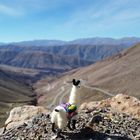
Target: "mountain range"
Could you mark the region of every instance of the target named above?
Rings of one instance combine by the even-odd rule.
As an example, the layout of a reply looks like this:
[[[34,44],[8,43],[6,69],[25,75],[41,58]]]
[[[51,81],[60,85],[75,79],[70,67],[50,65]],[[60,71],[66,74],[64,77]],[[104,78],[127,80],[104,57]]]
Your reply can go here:
[[[140,40],[140,38],[136,37],[126,37],[118,39],[108,38],[95,37],[93,38],[83,38],[70,41],[54,40],[34,40],[28,41],[16,42],[6,43],[9,44],[24,46],[53,46],[68,45],[72,45],[76,44],[83,45],[101,45],[105,44],[112,45],[122,45],[120,44],[127,46],[131,46],[135,43],[139,42]]]
[[[51,54],[43,51],[33,51],[25,50],[27,49],[20,51],[14,50],[8,49],[10,50],[4,49],[0,49],[0,63],[2,64],[14,66],[25,68],[39,69],[42,70],[50,71],[51,74],[53,74],[53,71],[60,72],[81,66],[85,66],[91,64],[92,62],[85,60],[80,59],[77,57],[69,57],[58,55]]]
[[[49,41],[44,39],[44,46],[42,41],[34,41],[4,44],[0,45],[0,109],[0,113],[2,117],[0,120],[4,120],[6,113],[13,105],[16,106],[20,104],[33,104],[37,103],[36,98],[39,97],[39,104],[43,104],[45,106],[51,104],[57,104],[61,101],[65,101],[67,99],[70,88],[67,83],[73,79],[71,78],[77,78],[84,79],[91,87],[96,85],[100,87],[114,95],[119,92],[126,92],[135,96],[139,98],[139,60],[140,44],[137,45],[131,48],[130,49],[131,45],[135,45],[136,43],[140,42],[140,38],[125,38],[117,40],[108,38],[93,38],[89,39],[80,39],[73,41],[68,42],[53,40]],[[89,88],[85,89],[85,93],[89,92],[90,94],[82,95],[83,101],[96,100],[107,98],[109,96],[104,94],[99,91],[94,91]],[[57,97],[55,103],[51,100]],[[37,97],[33,90],[34,88],[37,95]],[[64,88],[68,93],[63,92]],[[38,84],[33,85],[36,81]],[[129,49],[125,52],[124,49]],[[64,97],[59,100],[61,96]],[[33,86],[33,89],[30,87]]]
[[[73,78],[80,79],[82,79],[85,83],[85,90],[81,96],[82,96],[82,102],[89,101],[104,99],[115,95],[119,93],[124,93],[130,95],[132,95],[140,99],[139,90],[140,92],[140,77],[139,79],[140,71],[140,54],[140,43],[128,49],[123,51],[119,54],[102,61],[98,62],[94,64],[83,68],[79,68],[66,73],[58,79],[52,82],[50,82],[46,79],[47,80],[44,79],[40,81],[35,85],[36,89],[36,92],[40,95],[42,95],[39,100],[39,104],[43,105],[48,106],[53,102],[55,105],[60,103],[61,102],[66,102],[71,88],[68,83],[71,82]],[[55,101],[54,98],[57,94],[57,98]]]
[[[94,63],[116,54],[120,53],[123,49],[128,48],[137,43],[140,42],[140,38],[135,38],[133,37],[131,38],[114,39],[110,38],[96,38],[80,39],[68,42],[56,40],[41,40],[29,41],[0,45],[0,64],[8,65],[13,66],[25,68],[30,68],[35,69],[44,70],[51,74],[56,75],[59,73],[65,72],[74,68],[76,68],[86,66]]]

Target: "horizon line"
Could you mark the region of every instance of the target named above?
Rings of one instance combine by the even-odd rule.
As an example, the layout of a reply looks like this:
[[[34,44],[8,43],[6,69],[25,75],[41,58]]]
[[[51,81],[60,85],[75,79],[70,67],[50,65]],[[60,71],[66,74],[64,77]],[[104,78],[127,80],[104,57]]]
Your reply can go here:
[[[0,43],[6,44],[13,43],[25,42],[32,41],[56,41],[69,42],[78,40],[89,39],[101,38],[102,39],[113,39],[117,40],[127,38],[140,38],[139,36],[130,36],[116,37],[106,37],[108,36],[104,37],[105,36],[101,37],[102,36],[98,37],[100,36],[95,36],[93,37],[85,37],[84,39],[84,37],[72,39],[66,40],[68,39],[55,39],[57,38],[52,39],[54,38],[50,39],[44,38],[32,39],[26,40],[12,41],[0,41]]]

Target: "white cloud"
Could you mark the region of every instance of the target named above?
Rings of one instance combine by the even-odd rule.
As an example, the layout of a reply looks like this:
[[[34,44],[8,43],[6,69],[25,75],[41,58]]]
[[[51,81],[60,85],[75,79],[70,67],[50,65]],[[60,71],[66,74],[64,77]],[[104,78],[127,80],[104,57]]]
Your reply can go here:
[[[104,33],[105,32],[109,34],[111,34],[111,31],[116,31],[117,28],[125,28],[124,31],[125,29],[129,30],[129,27],[134,26],[134,22],[140,19],[140,5],[138,5],[137,0],[134,0],[136,3],[131,2],[131,0],[118,0],[114,2],[115,1],[109,0],[111,1],[102,1],[105,3],[92,3],[91,5],[87,5],[87,7],[79,7],[74,11],[71,14],[63,23],[59,23],[56,25],[55,26],[55,30],[57,30],[60,32],[64,32],[67,34],[69,34],[75,31],[75,37],[77,34],[84,35],[85,35],[86,32],[89,36],[95,36],[97,35],[102,36]]]
[[[2,4],[0,4],[0,14],[3,14],[11,16],[17,17],[22,15],[22,12],[17,10],[16,8],[13,8],[9,6]]]
[[[138,6],[135,2],[135,5],[130,0],[126,0],[122,1],[123,0],[118,0],[115,2],[113,1],[102,3],[102,5],[94,6],[96,5],[89,5],[89,6],[86,10],[80,9],[78,10],[74,13],[72,15],[64,24],[63,26],[69,27],[73,27],[78,25],[78,27],[85,26],[89,27],[90,26],[94,27],[94,25],[98,27],[101,25],[104,26],[106,26],[106,24],[116,22],[124,22],[129,21],[140,18],[140,15]],[[131,5],[133,4],[133,7],[129,6],[129,4]],[[134,5],[135,6],[137,6],[136,10],[135,8]],[[137,0],[133,0],[136,2],[137,2]]]
[[[16,17],[24,15],[27,16],[31,14],[34,14],[38,12],[41,12],[54,10],[58,8],[62,7],[66,4],[67,4],[71,3],[67,0],[14,0],[10,1],[12,0],[8,0],[6,1],[2,0],[1,2],[0,0],[0,14],[6,14],[4,15],[14,16]]]

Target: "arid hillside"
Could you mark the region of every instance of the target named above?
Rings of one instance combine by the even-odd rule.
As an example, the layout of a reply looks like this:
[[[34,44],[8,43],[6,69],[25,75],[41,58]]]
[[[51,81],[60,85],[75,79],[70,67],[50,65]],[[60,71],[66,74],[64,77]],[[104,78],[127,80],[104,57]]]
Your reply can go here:
[[[10,67],[11,69],[11,70],[6,66],[1,66],[0,64],[0,126],[1,126],[7,117],[8,113],[9,115],[9,110],[15,106],[17,106],[25,104],[35,104],[37,103],[36,96],[33,91],[31,87],[29,85],[28,87],[25,79],[27,78],[27,82],[35,73],[29,76],[30,71],[26,69],[27,70],[23,72],[23,69],[14,69],[14,67]],[[24,73],[25,72],[27,73]]]
[[[8,65],[4,65],[0,64],[0,70],[2,70],[9,78],[13,79],[18,82],[28,85],[31,85],[32,87],[32,84],[45,77],[45,75],[48,79],[49,78],[53,76],[49,75],[49,71],[45,70],[40,70],[28,68],[22,68]]]
[[[140,72],[140,44],[138,44],[133,47],[125,51],[118,55],[100,62],[97,62],[96,64],[83,68],[76,69],[70,72],[66,73],[63,76],[52,82],[44,79],[40,81],[35,85],[36,91],[40,97],[39,102],[40,104],[45,105],[51,108],[54,104],[58,104],[66,100],[70,92],[71,86],[70,82],[71,82],[73,78],[75,78],[82,79],[82,83],[84,83],[85,87],[81,96],[82,96],[82,102],[87,101],[98,100],[106,98],[110,96],[116,95],[118,93],[123,93],[135,96],[135,97],[140,98],[140,93],[139,95],[140,87],[140,76],[139,78]]]

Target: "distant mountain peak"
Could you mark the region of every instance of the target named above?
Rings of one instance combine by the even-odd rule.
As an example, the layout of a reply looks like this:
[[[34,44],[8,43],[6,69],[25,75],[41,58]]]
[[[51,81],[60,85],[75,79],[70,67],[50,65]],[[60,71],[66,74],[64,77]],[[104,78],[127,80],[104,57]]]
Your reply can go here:
[[[94,45],[111,44],[119,44],[126,43],[124,44],[128,43],[130,45],[134,45],[134,43],[136,43],[140,42],[140,38],[138,37],[129,37],[117,38],[117,39],[109,37],[92,37],[88,38],[81,38],[69,41],[66,41],[54,39],[55,40],[51,39],[50,40],[48,39],[38,39],[26,41],[16,42],[5,43],[6,44],[20,45],[23,46],[52,46],[67,45],[71,45],[75,44],[80,45]],[[0,44],[1,45],[5,44],[3,43],[1,43]],[[132,44],[129,43],[133,42],[132,43]]]

